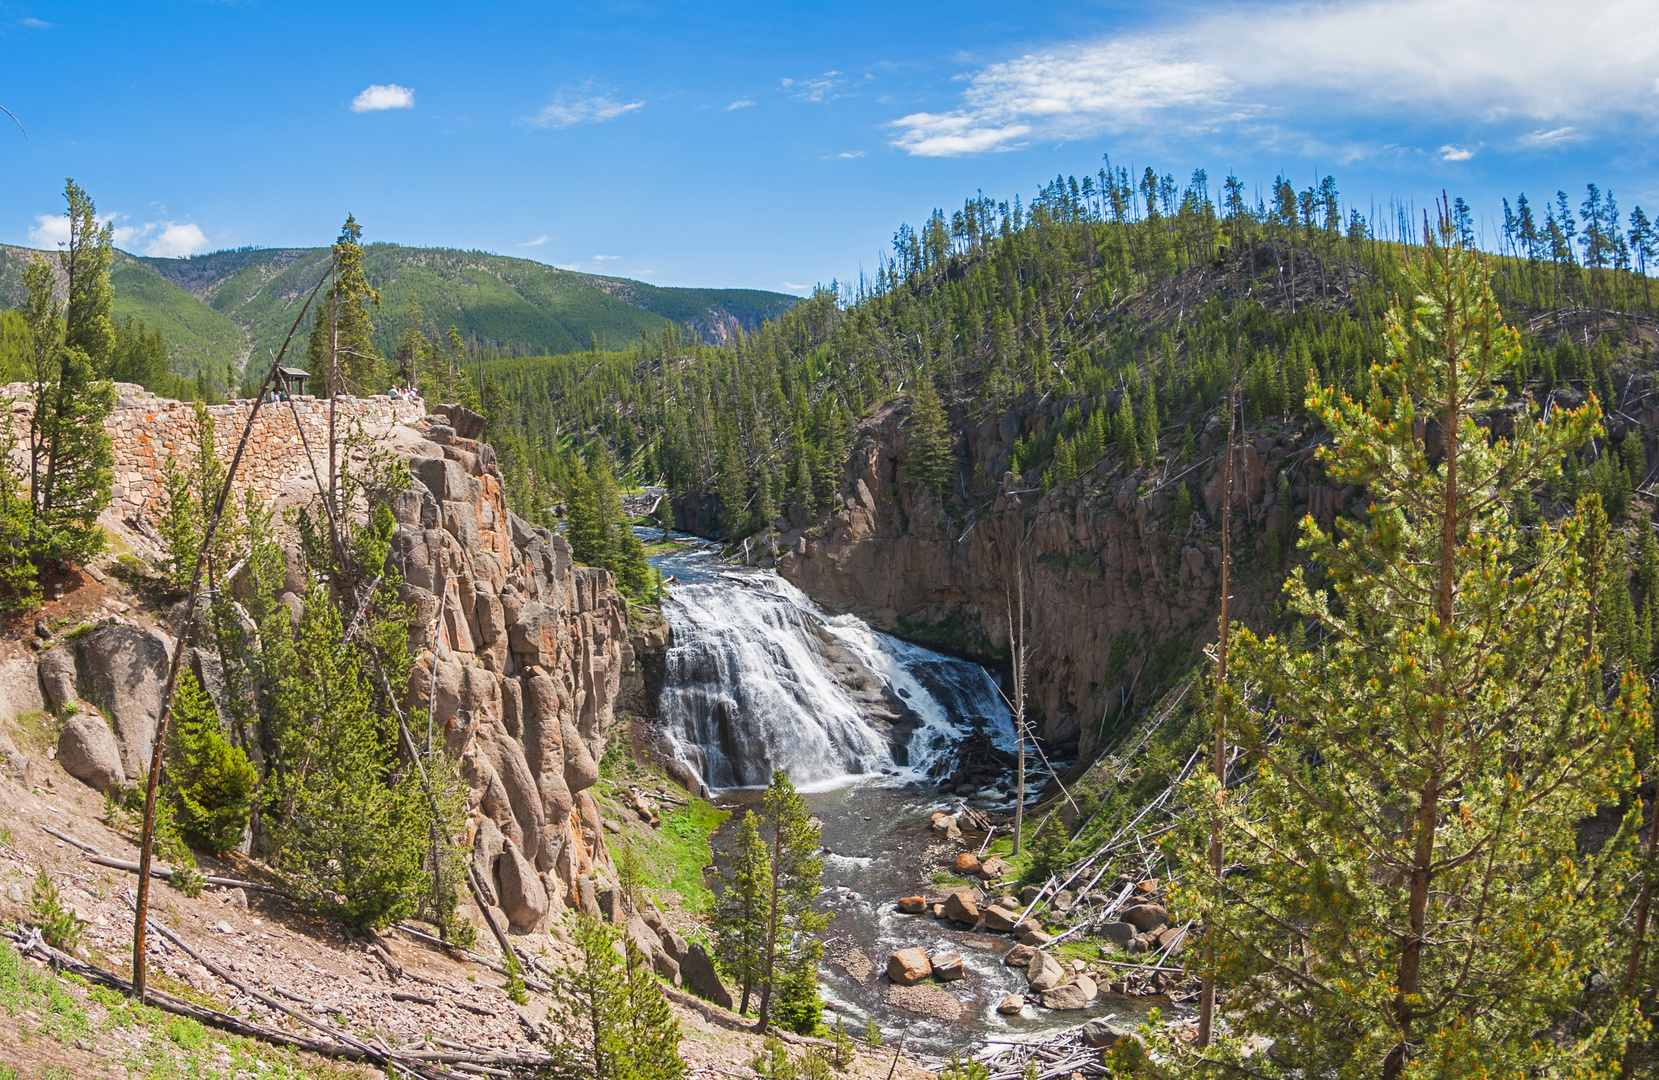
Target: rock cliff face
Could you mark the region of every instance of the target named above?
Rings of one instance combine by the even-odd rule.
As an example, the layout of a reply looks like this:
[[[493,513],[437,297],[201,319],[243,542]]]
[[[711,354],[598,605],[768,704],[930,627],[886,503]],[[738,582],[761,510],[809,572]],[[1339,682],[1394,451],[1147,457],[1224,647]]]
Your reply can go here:
[[[606,570],[575,566],[565,539],[529,525],[506,509],[502,483],[489,445],[457,436],[452,427],[429,420],[421,438],[412,431],[394,444],[407,459],[415,483],[392,507],[399,524],[389,561],[406,579],[406,597],[415,607],[417,663],[408,701],[415,716],[430,710],[470,789],[476,864],[516,929],[537,930],[555,907],[593,905],[593,891],[579,886],[596,861],[607,863],[600,812],[591,794],[627,671],[635,664],[622,601]]]
[[[780,536],[777,570],[827,607],[853,611],[880,628],[940,648],[994,662],[1006,661],[1016,559],[1026,567],[1030,703],[1039,735],[1052,744],[1088,752],[1141,678],[1185,668],[1215,633],[1219,560],[1220,459],[1212,452],[1221,440],[1219,430],[1206,431],[1192,460],[1155,472],[1124,473],[1109,456],[1095,471],[1041,496],[1010,476],[975,517],[950,519],[936,496],[906,484],[907,434],[905,407],[890,404],[858,427],[844,482],[844,503],[824,521]],[[1287,465],[1296,468],[1306,440],[1299,431],[1261,432],[1243,447],[1233,503],[1240,580],[1234,615],[1252,623],[1268,620],[1278,580],[1271,568],[1250,566],[1268,532],[1279,527],[1277,476]],[[969,460],[989,475],[1002,475],[1015,439],[1059,419],[1037,412],[993,418],[962,436]],[[1293,492],[1327,518],[1353,501],[1353,494],[1322,489],[1299,470],[1292,475]],[[1178,523],[1174,514],[1177,482],[1189,483],[1199,517]]]
[[[620,698],[647,699],[652,691],[636,668],[623,603],[607,570],[575,566],[566,540],[510,514],[491,446],[459,435],[443,417],[429,417],[413,426],[394,425],[380,435],[380,443],[406,460],[414,482],[391,506],[398,525],[388,563],[404,576],[404,599],[414,607],[411,647],[418,659],[405,702],[413,727],[422,728],[429,714],[469,788],[469,842],[489,899],[523,932],[538,930],[561,904],[598,913],[592,881],[583,880],[596,864],[609,867],[600,813],[591,793]],[[143,780],[148,764],[174,640],[159,630],[116,617],[43,653],[37,666],[44,700],[66,720],[58,752],[68,771],[100,790]],[[644,631],[635,637],[645,648],[661,648],[663,635]],[[189,656],[193,671],[217,663],[198,648]],[[202,684],[222,687],[216,673]]]

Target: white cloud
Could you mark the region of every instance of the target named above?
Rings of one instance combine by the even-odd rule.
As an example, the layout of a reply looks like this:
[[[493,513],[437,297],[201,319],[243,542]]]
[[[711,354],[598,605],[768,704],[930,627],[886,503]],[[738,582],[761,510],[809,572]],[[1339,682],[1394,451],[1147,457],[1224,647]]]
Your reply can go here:
[[[144,254],[151,257],[180,258],[206,251],[211,245],[200,227],[194,223],[164,222],[159,224],[159,231],[144,248]]]
[[[533,128],[560,129],[580,124],[606,122],[644,107],[645,101],[622,102],[604,94],[589,94],[590,82],[572,91],[560,91],[551,103],[546,106],[534,117],[525,118],[524,123]]]
[[[732,102],[726,107],[726,111],[733,111],[752,106],[757,103],[749,99],[741,99]]]
[[[811,286],[800,284],[790,283],[786,281],[781,283],[782,287],[788,290],[798,292],[803,292],[808,290]]]
[[[374,84],[366,88],[353,100],[351,107],[353,111],[359,113],[397,109],[413,108],[415,103],[413,90],[396,84]]]
[[[790,91],[797,99],[813,102],[823,102],[841,81],[842,72],[833,70],[809,79],[798,80],[791,78],[785,78],[780,81],[780,87]]]
[[[28,17],[23,17],[18,20],[19,25],[26,28],[41,30],[55,28],[56,25],[36,18]]]
[[[866,153],[864,150],[849,152],[842,152],[837,156],[841,159],[856,159],[864,157]]]
[[[618,260],[621,256],[613,255],[594,255],[592,260],[602,263],[604,262]]]
[[[179,258],[207,251],[212,246],[202,229],[193,222],[153,221],[135,225],[114,225],[112,229],[112,242],[116,248],[152,257]],[[29,242],[40,248],[53,249],[68,245],[70,237],[69,217],[61,215],[36,215],[37,224],[28,231]],[[114,215],[108,215],[102,220],[107,224],[113,224]]]
[[[956,109],[912,114],[893,121],[894,144],[915,155],[936,156],[1010,148],[1026,134],[1057,140],[1137,128],[1177,126],[1206,131],[1265,118],[1356,113],[1399,115],[1404,108],[1482,122],[1590,122],[1624,113],[1659,114],[1650,86],[1659,45],[1659,25],[1644,0],[1581,0],[1572,19],[1563,19],[1553,0],[1350,0],[1346,2],[1252,5],[1164,24],[1160,29],[1059,46],[990,65],[970,74]]]
[[[1444,162],[1461,162],[1470,160],[1474,156],[1475,150],[1451,144],[1445,144],[1438,150],[1440,160]]]
[[[524,247],[533,247],[542,245],[550,241],[549,235],[544,234],[531,241],[520,243],[515,246]]]
[[[49,249],[67,245],[70,238],[70,224],[67,215],[36,215],[37,224],[29,229],[28,238],[31,244],[39,248]]]

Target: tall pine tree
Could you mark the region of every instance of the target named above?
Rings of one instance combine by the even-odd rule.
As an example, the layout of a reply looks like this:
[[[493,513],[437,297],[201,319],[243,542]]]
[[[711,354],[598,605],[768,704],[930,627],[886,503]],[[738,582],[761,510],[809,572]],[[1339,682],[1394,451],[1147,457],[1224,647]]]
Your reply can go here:
[[[1616,1061],[1633,1013],[1627,1002],[1592,1021],[1572,1015],[1590,972],[1614,969],[1609,944],[1626,900],[1613,885],[1627,870],[1633,821],[1596,854],[1579,848],[1577,823],[1632,782],[1631,744],[1649,725],[1644,684],[1630,677],[1608,693],[1591,639],[1598,583],[1580,555],[1581,521],[1537,526],[1523,548],[1508,492],[1533,482],[1596,430],[1596,406],[1554,411],[1546,424],[1525,416],[1512,437],[1492,439],[1476,416],[1506,397],[1500,384],[1521,355],[1517,333],[1503,324],[1481,257],[1443,235],[1424,247],[1387,322],[1387,359],[1366,402],[1324,389],[1310,403],[1335,438],[1323,459],[1335,482],[1362,484],[1372,497],[1369,522],[1333,537],[1308,518],[1302,543],[1327,576],[1328,592],[1297,569],[1286,586],[1290,610],[1320,627],[1322,644],[1309,650],[1237,627],[1223,699],[1227,735],[1255,766],[1243,796],[1222,794],[1208,769],[1195,770],[1188,803],[1214,807],[1225,824],[1226,857],[1249,873],[1211,873],[1202,814],[1186,828],[1181,905],[1204,926],[1203,962],[1216,973],[1232,1023],[1231,1037],[1203,1051],[1172,1046],[1184,1075],[1233,1075],[1251,1035],[1274,1040],[1274,1054],[1249,1058],[1257,1076],[1436,1076],[1603,1075]],[[1446,434],[1442,458],[1431,458],[1420,421],[1433,419]]]

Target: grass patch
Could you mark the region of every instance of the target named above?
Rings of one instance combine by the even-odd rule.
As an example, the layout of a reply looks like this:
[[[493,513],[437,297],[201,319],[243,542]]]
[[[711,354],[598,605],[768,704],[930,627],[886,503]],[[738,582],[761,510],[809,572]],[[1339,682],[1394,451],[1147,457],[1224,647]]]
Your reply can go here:
[[[679,895],[683,909],[694,914],[713,914],[715,898],[703,872],[713,861],[710,837],[730,817],[730,812],[718,809],[703,800],[692,798],[688,807],[678,808],[663,817],[663,825],[656,842],[646,853],[658,872],[657,880],[667,880],[667,887]]]
[[[686,550],[690,546],[680,541],[670,540],[663,542],[653,543],[644,546],[644,553],[646,557],[650,558]]]

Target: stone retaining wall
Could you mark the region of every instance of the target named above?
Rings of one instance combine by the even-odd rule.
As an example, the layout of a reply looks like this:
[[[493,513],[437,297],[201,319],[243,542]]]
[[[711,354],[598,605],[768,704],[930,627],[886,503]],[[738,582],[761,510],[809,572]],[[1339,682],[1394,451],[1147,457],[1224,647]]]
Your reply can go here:
[[[132,517],[146,506],[152,514],[162,493],[162,467],[168,454],[190,455],[195,441],[195,405],[158,397],[134,384],[117,383],[118,402],[106,425],[112,439],[114,474],[111,508],[119,518]],[[264,499],[275,500],[288,484],[313,480],[305,442],[316,457],[318,469],[326,469],[329,409],[327,400],[299,394],[291,400],[261,404],[237,477],[237,491],[252,490]],[[359,425],[365,434],[378,438],[396,425],[414,422],[426,414],[425,403],[418,398],[393,399],[383,395],[364,398],[342,397],[337,404],[337,429],[342,438]],[[214,422],[215,445],[222,461],[230,463],[254,402],[244,400],[206,407]],[[32,405],[27,384],[12,383],[0,391],[12,399],[12,423],[20,446],[25,446]]]

